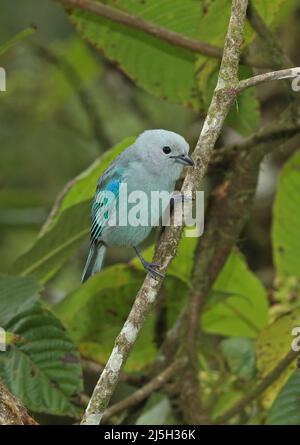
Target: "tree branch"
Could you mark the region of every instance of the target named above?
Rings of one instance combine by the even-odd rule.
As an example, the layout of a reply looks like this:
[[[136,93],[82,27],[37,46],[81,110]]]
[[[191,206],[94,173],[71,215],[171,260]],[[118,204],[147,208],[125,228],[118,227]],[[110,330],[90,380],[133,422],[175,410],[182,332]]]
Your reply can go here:
[[[191,39],[180,34],[161,27],[153,23],[144,20],[136,16],[131,15],[125,12],[100,3],[89,0],[57,0],[68,8],[73,8],[92,13],[123,25],[125,25],[151,35],[159,38],[175,46],[206,55],[210,57],[221,59],[222,55],[222,49],[204,42]]]
[[[174,46],[188,50],[195,53],[218,59],[222,59],[223,52],[222,48],[197,40],[192,39],[181,34],[159,26],[154,23],[145,20],[141,18],[103,4],[99,2],[96,3],[91,0],[56,0],[67,8],[77,9],[95,14],[117,23],[128,26],[158,38],[169,43]],[[266,68],[266,65],[258,62],[248,57],[246,57],[241,59],[243,63],[257,68]]]
[[[278,364],[272,371],[268,373],[266,377],[251,390],[248,395],[239,401],[231,408],[221,416],[216,419],[216,423],[220,424],[224,424],[234,416],[242,412],[245,407],[250,403],[259,397],[271,384],[276,381],[285,369],[300,355],[294,351],[290,351]]]
[[[184,364],[184,360],[177,359],[172,364],[141,388],[128,397],[117,403],[113,405],[106,410],[104,415],[101,421],[105,422],[111,417],[118,414],[123,411],[141,402],[150,396],[153,392],[157,390],[163,386],[170,380],[170,378],[182,368]]]
[[[238,91],[239,93],[246,89],[257,85],[263,83],[276,80],[292,79],[300,77],[300,67],[296,67],[294,68],[287,69],[266,73],[262,74],[240,81],[238,87]]]
[[[233,0],[231,14],[218,81],[207,116],[194,152],[195,168],[187,174],[182,189],[184,195],[193,193],[199,186],[208,166],[215,143],[221,131],[226,116],[235,97],[238,84],[238,74],[239,58],[243,37],[243,31],[248,0]],[[155,302],[163,280],[155,280],[148,274],[136,298],[127,320],[115,342],[114,348],[107,364],[97,383],[81,423],[85,425],[92,424],[99,424],[118,381],[121,368],[125,363],[131,351],[147,315]],[[182,231],[182,227],[167,227],[160,238],[156,251],[155,257],[163,266],[165,271],[176,254]]]

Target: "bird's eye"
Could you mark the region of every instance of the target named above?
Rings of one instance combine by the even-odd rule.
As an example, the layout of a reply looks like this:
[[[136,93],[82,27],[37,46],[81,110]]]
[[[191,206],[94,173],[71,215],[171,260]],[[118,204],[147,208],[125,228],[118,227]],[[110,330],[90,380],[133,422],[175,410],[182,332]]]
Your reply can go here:
[[[169,146],[165,146],[164,148],[163,146],[163,151],[165,154],[169,154],[171,152],[171,148]]]

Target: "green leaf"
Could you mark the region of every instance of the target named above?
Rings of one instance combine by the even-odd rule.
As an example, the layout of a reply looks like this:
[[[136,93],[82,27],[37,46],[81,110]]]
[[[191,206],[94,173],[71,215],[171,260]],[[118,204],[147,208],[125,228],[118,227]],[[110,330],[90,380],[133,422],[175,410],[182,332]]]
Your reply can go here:
[[[254,0],[253,3],[259,13],[266,23],[266,24],[271,25],[277,17],[277,15],[281,15],[283,9],[285,4],[289,3],[289,0],[274,0],[271,2],[261,2],[261,0]]]
[[[300,425],[300,370],[297,368],[280,391],[273,404],[268,415],[266,422],[267,425]]]
[[[201,319],[202,327],[206,332],[228,336],[256,338],[261,329],[267,324],[268,316],[268,306],[266,292],[263,286],[257,278],[248,268],[242,256],[236,252],[233,252],[228,259],[217,279],[213,287],[213,292],[209,299]],[[219,291],[222,295],[225,291],[227,295],[220,303],[219,299],[214,303],[210,303],[210,298]],[[232,296],[228,296],[231,292]]]
[[[299,255],[300,247],[299,229],[300,211],[300,151],[297,151],[285,165],[280,175],[278,187],[273,210],[273,225],[272,229],[273,255],[278,277],[283,279],[292,276],[300,278],[300,259]]]
[[[147,403],[144,409],[144,413],[136,420],[136,425],[169,425],[175,424],[175,420],[171,418],[171,406],[169,401],[167,398],[157,394],[153,394]]]
[[[125,265],[117,265],[103,269],[100,273],[89,279],[86,283],[70,294],[60,303],[54,307],[55,312],[67,328],[78,345],[83,356],[92,358],[97,361],[105,362],[110,354],[116,337],[120,331],[127,317],[143,278],[144,274],[131,270]],[[142,332],[136,343],[128,361],[127,367],[132,370],[139,370],[146,364],[151,363],[155,356],[156,350],[153,340],[153,317],[149,316],[143,326]]]
[[[220,395],[220,396],[215,403],[212,410],[211,414],[212,420],[216,420],[217,418],[221,416],[225,413],[232,407],[242,398],[243,394],[241,391],[229,391],[229,393],[227,389],[227,392]]]
[[[168,275],[171,275],[179,279],[186,284],[190,286],[191,280],[191,276],[194,259],[194,252],[199,239],[195,237],[186,237],[184,233],[180,242],[176,256],[172,262],[168,270]]]
[[[82,36],[90,42],[97,48],[102,50],[109,59],[118,64],[125,73],[138,84],[154,95],[198,109],[200,101],[197,89],[194,67],[195,55],[189,51],[175,47],[155,37],[146,34],[138,30],[121,25],[90,13],[74,10],[71,14],[71,19]],[[185,35],[196,38],[201,25],[200,19],[203,15],[198,3],[193,0],[186,0],[183,5],[182,0],[152,0],[150,8],[147,3],[128,0],[108,0],[106,4],[133,14],[174,31],[181,32]]]
[[[105,362],[110,354],[116,337],[119,333],[130,311],[135,297],[145,275],[144,269],[136,270],[126,264],[117,264],[104,269],[68,295],[54,307],[54,311],[68,329],[74,340],[79,346],[82,355],[98,362]],[[139,370],[153,361],[156,355],[155,334],[154,330],[155,314],[149,315],[143,326],[142,331],[137,341],[126,365],[129,370]],[[166,277],[162,291],[166,308],[166,328],[173,325],[184,305],[188,287],[186,283],[175,276],[171,275]]]
[[[1,56],[12,47],[16,45],[18,43],[31,35],[36,32],[36,27],[32,26],[30,26],[17,34],[12,38],[6,42],[1,44],[0,45],[0,56]]]
[[[220,345],[221,351],[225,358],[232,373],[236,375],[240,378],[248,380],[254,377],[256,368],[256,362],[255,345],[253,341],[247,338],[237,337],[228,339],[222,341]]]
[[[181,103],[198,111],[203,108],[203,103],[198,86],[203,73],[206,77],[204,68],[209,58],[172,45],[157,37],[151,36],[139,30],[122,25],[91,13],[81,11],[74,9],[70,14],[71,19],[79,33],[93,45],[100,50],[136,83],[152,94],[173,102]],[[182,0],[151,0],[151,7],[148,1],[134,2],[130,0],[107,0],[105,4],[133,15],[152,23],[194,39],[222,47],[227,30],[230,15],[231,3],[227,0],[213,0],[209,2],[204,1],[186,0],[183,5]],[[240,110],[238,114],[233,111],[229,123],[246,134],[258,122],[257,105],[252,92],[246,92],[239,100]],[[279,11],[283,0],[274,0],[265,8],[258,2],[259,9],[263,17],[269,23],[273,21]],[[245,46],[254,38],[255,32],[248,24],[244,41]],[[245,116],[241,116],[245,107]]]
[[[258,378],[263,378],[276,367],[279,362],[286,356],[291,349],[291,344],[294,338],[292,335],[293,328],[300,325],[300,309],[298,308],[287,314],[280,317],[273,323],[265,328],[260,334],[257,340],[256,350],[257,358],[257,368],[259,372]],[[281,375],[264,394],[262,399],[264,407],[268,408],[270,407],[279,391],[295,368],[295,361]]]
[[[76,177],[73,181],[68,191],[54,214],[54,219],[51,227],[57,222],[59,218],[65,210],[77,204],[84,203],[89,200],[92,200],[93,196],[94,196],[98,179],[116,157],[135,141],[135,137],[130,137],[125,139],[111,149],[107,151],[88,168]]]
[[[58,207],[53,214],[53,220],[46,234],[39,238],[30,250],[20,257],[14,264],[12,269],[12,273],[24,276],[33,275],[39,279],[43,284],[55,275],[65,262],[76,250],[81,245],[84,240],[88,240],[90,229],[90,221],[91,201],[95,191],[98,178],[108,166],[114,158],[120,154],[134,139],[128,138],[106,153],[89,168],[77,177],[74,181],[73,187],[71,187]]]
[[[33,411],[75,417],[80,413],[74,403],[82,389],[82,378],[78,352],[59,320],[39,301],[38,294],[41,290],[39,283],[30,277],[25,278],[19,277],[0,277],[0,325],[19,340],[7,345],[7,351],[0,354],[0,377],[13,393],[20,398],[26,407]]]

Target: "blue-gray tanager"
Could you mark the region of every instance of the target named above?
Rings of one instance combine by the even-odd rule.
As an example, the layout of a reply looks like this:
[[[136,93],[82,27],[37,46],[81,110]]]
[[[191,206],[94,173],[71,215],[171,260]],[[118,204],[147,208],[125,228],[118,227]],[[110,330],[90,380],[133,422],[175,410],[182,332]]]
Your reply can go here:
[[[113,246],[134,248],[144,267],[153,277],[163,276],[157,269],[160,265],[147,262],[141,255],[138,246],[149,234],[152,228],[151,224],[133,226],[129,224],[124,225],[116,224],[109,224],[111,218],[122,208],[121,212],[130,212],[130,205],[123,206],[119,201],[120,187],[126,184],[128,197],[131,192],[140,191],[144,192],[150,203],[152,191],[173,193],[176,182],[181,174],[183,167],[193,165],[193,160],[188,156],[189,146],[183,137],[173,132],[164,130],[150,130],[142,133],[133,144],[124,150],[110,165],[98,180],[96,192],[92,207],[92,222],[90,242],[90,249],[85,267],[82,276],[82,283],[101,269],[107,247]],[[161,205],[157,210],[151,208],[151,221],[158,221],[165,209]],[[144,207],[150,208],[147,202]],[[108,197],[113,196],[114,200]],[[157,213],[153,216],[153,211]]]

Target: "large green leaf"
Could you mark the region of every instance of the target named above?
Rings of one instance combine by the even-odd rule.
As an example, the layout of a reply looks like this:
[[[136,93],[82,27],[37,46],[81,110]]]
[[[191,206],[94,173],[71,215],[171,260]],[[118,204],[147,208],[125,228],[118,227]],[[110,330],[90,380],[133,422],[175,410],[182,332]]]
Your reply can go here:
[[[201,20],[201,24],[197,36],[200,41],[209,41],[209,43],[222,47],[227,32],[231,8],[231,2],[227,0],[213,0],[208,3],[206,0],[199,0],[200,6],[202,3],[202,8],[205,8],[205,13]],[[253,0],[254,5],[264,20],[268,24],[272,24],[278,15],[281,15],[282,5],[288,1],[286,0],[273,0],[269,2],[258,0]],[[244,41],[243,43],[244,47],[254,39],[255,33],[249,23],[246,20],[244,35]]]
[[[76,177],[72,182],[72,184],[60,204],[54,216],[55,216],[51,227],[56,223],[63,212],[67,209],[77,204],[82,203],[93,198],[95,191],[97,182],[100,176],[104,171],[116,157],[130,145],[134,142],[135,138],[133,136],[125,139],[111,149],[107,151],[88,168]]]
[[[300,248],[299,226],[300,216],[300,150],[294,154],[294,155],[285,165],[281,173],[273,211],[273,226],[272,230],[273,250],[274,260],[277,271],[277,275],[282,278],[292,276],[300,278],[300,258],[299,254]]]
[[[263,378],[276,367],[276,366],[288,353],[291,349],[291,344],[294,338],[292,335],[293,328],[300,325],[300,309],[296,309],[291,312],[278,318],[276,321],[262,330],[257,340],[256,350],[257,358],[257,368],[259,373],[258,377]],[[263,395],[263,403],[266,408],[270,407],[279,391],[285,383],[295,368],[295,362],[293,362],[279,377]]]
[[[198,109],[201,101],[198,94],[194,68],[195,55],[188,51],[174,47],[170,44],[137,30],[126,27],[90,13],[74,10],[71,14],[71,18],[79,32],[95,46],[103,51],[108,58],[119,65],[122,70],[138,84],[154,95]],[[198,2],[191,0],[185,0],[184,4],[181,0],[152,0],[150,6],[148,2],[140,2],[129,0],[107,0],[106,4],[118,8],[169,29],[183,34],[187,36],[196,38],[201,26],[201,18],[204,18],[204,13]]]
[[[74,184],[67,193],[53,215],[53,220],[46,234],[39,238],[30,250],[18,259],[13,266],[12,272],[19,275],[33,275],[38,278],[41,282],[46,282],[59,270],[67,259],[71,256],[84,240],[88,240],[90,228],[90,217],[91,199],[95,192],[97,180],[113,159],[129,145],[133,139],[131,138],[126,140],[107,152],[88,169],[85,171],[74,180]]]
[[[50,311],[45,308],[38,298],[38,294],[41,289],[39,283],[30,277],[0,277],[0,326],[10,333],[11,341],[7,346],[7,351],[0,354],[0,377],[15,395],[21,399],[26,407],[33,411],[76,417],[79,413],[78,409],[74,404],[82,390],[81,368],[79,362],[79,356],[76,348],[60,322]]]
[[[234,251],[228,259],[224,267],[218,277],[213,287],[213,291],[208,301],[202,317],[202,327],[206,332],[228,336],[233,336],[255,338],[261,330],[267,324],[268,316],[268,305],[265,289],[255,275],[250,271],[241,255]]]
[[[298,369],[293,372],[293,373],[288,380],[279,393],[273,404],[267,417],[266,424],[271,425],[300,425],[300,370]]]
[[[201,81],[202,77],[207,78],[206,64],[210,62],[209,58],[172,45],[140,31],[111,21],[91,13],[75,10],[70,13],[71,19],[82,36],[97,48],[103,51],[108,58],[114,62],[134,81],[152,94],[173,102],[181,103],[196,110],[203,109],[203,102],[201,94],[205,93],[205,88],[199,89],[198,83],[205,85],[206,81]],[[185,0],[184,4],[181,0],[152,0],[151,5],[146,1],[140,2],[129,0],[107,0],[103,3],[188,37],[213,44],[222,47],[227,30],[230,15],[231,3],[227,0],[213,0],[209,2],[202,0]],[[228,120],[229,124],[238,130],[247,133],[257,125],[258,117],[256,100],[252,92],[245,92],[239,99],[239,111],[233,110]],[[272,23],[280,11],[280,7],[285,0],[270,1],[267,7],[258,0],[254,3],[268,24]],[[244,45],[250,44],[255,35],[253,29],[247,24],[245,32]],[[213,65],[218,69],[218,61]]]

